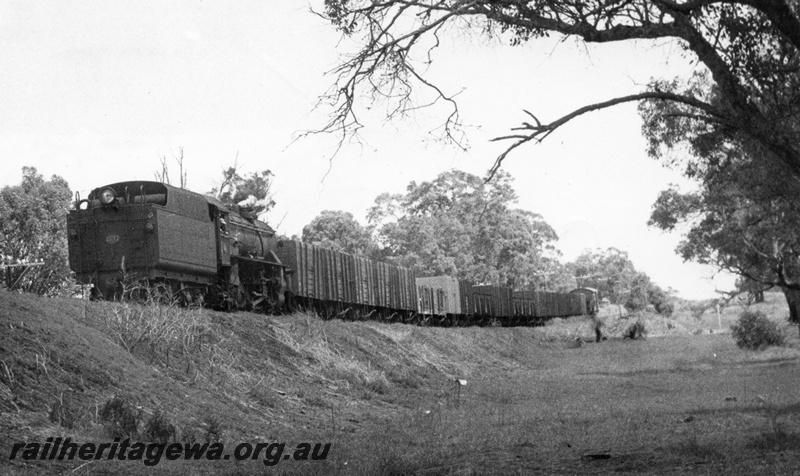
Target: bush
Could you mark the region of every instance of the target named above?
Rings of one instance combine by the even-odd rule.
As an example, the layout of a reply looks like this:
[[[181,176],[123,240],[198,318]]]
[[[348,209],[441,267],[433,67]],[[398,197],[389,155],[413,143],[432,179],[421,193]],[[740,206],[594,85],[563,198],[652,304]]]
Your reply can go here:
[[[623,333],[624,338],[633,340],[646,337],[647,331],[644,324],[641,320],[637,320],[637,321],[629,325],[627,329]]]
[[[388,381],[402,388],[412,389],[416,389],[424,386],[424,380],[415,372],[398,366],[397,368],[389,370],[386,375]]]
[[[221,423],[214,415],[210,415],[205,418],[204,422],[205,426],[205,432],[204,439],[206,443],[218,443],[224,440],[224,431]]]
[[[114,398],[105,402],[99,410],[99,417],[108,424],[106,427],[109,434],[113,438],[135,438],[141,417],[141,411],[136,408],[120,396],[115,396]]]
[[[131,297],[130,301],[110,303],[104,316],[105,322],[112,334],[123,347],[132,354],[140,347],[149,346],[152,358],[157,351],[166,356],[168,365],[170,353],[176,351],[186,354],[195,350],[210,337],[208,318],[197,308],[186,308],[179,306],[178,301],[160,287],[149,287],[142,285],[126,286],[125,293]]]
[[[704,300],[702,301],[695,301],[691,302],[689,306],[691,313],[692,317],[699,320],[704,312],[715,305],[716,301],[714,300]]]
[[[188,425],[185,425],[180,432],[180,442],[186,444],[193,445],[199,442],[198,433],[196,429]]]
[[[734,339],[739,347],[755,350],[761,350],[771,345],[779,346],[784,344],[784,336],[780,328],[773,322],[769,320],[763,312],[749,309],[745,309],[741,314],[736,324],[731,327]]]
[[[671,317],[674,312],[675,306],[672,301],[665,301],[656,305],[656,311],[660,314],[666,317]]]
[[[48,415],[50,421],[68,429],[74,429],[80,417],[80,410],[73,400],[69,399],[65,399],[62,392],[59,399],[54,402]]]
[[[146,422],[144,431],[146,436],[149,441],[165,444],[175,439],[176,435],[176,428],[160,410],[156,410]]]

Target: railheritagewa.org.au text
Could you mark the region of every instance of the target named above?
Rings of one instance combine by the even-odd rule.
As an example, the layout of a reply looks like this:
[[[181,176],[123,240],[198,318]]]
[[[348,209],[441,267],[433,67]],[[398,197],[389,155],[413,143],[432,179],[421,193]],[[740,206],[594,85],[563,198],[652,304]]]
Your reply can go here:
[[[113,442],[77,444],[69,438],[51,437],[44,442],[17,442],[12,447],[9,460],[80,460],[84,461],[99,460],[137,460],[148,466],[155,466],[163,460],[205,460],[209,461],[226,460],[262,460],[264,465],[273,466],[284,460],[304,461],[326,460],[332,443],[299,443],[292,448],[285,443],[240,443],[235,446],[232,452],[228,452],[224,443],[147,443],[137,442],[131,443],[129,439],[115,438]]]

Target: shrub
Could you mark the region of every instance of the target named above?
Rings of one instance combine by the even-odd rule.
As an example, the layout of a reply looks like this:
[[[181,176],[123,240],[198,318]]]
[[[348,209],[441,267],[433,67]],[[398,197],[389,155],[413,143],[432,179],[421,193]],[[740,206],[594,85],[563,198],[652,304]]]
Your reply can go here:
[[[737,323],[730,327],[734,338],[739,347],[755,350],[761,350],[771,345],[779,346],[784,344],[784,336],[779,327],[773,322],[769,320],[763,312],[746,309],[741,313]]]
[[[714,307],[717,301],[713,299],[706,299],[708,300],[696,301],[690,301],[689,307],[692,317],[696,319],[700,319],[702,315],[709,309]]]
[[[666,317],[671,317],[674,311],[675,307],[673,301],[665,301],[656,305],[656,311],[660,314]]]
[[[381,395],[386,395],[389,391],[389,384],[385,377],[382,374],[379,378],[371,379],[365,381],[365,386],[368,390],[372,392]]]
[[[280,401],[275,392],[271,389],[261,385],[257,385],[248,390],[248,395],[255,401],[264,406],[271,408],[275,408],[279,405]]]
[[[567,336],[567,337],[564,344],[565,348],[578,348],[582,347],[583,343],[583,341],[578,337],[573,338],[569,336]]]
[[[50,421],[70,430],[75,427],[80,417],[80,410],[74,402],[70,399],[65,399],[62,392],[59,399],[54,402],[48,415]]]
[[[216,417],[212,415],[208,415],[204,421],[205,427],[205,433],[204,438],[206,443],[216,443],[221,442],[224,438],[224,431],[221,423]]]
[[[140,347],[149,346],[152,360],[156,351],[160,351],[166,357],[168,365],[170,352],[177,350],[184,354],[194,351],[210,337],[210,333],[207,318],[198,308],[186,308],[179,306],[178,301],[170,297],[162,288],[137,285],[124,291],[131,297],[131,301],[110,303],[104,316],[105,323],[117,341],[132,354]]]
[[[199,442],[198,434],[196,430],[189,425],[185,425],[180,432],[180,442],[187,444],[192,445]]]
[[[169,420],[166,415],[159,410],[156,410],[147,421],[145,424],[144,432],[149,441],[165,444],[176,438],[176,428]]]
[[[137,432],[141,415],[141,411],[137,409],[120,396],[117,396],[105,402],[99,410],[99,417],[107,423],[106,429],[112,438],[125,437],[134,438]]]
[[[633,340],[646,337],[647,331],[645,325],[642,321],[637,319],[634,323],[630,324],[627,328],[623,333],[624,338]]]
[[[415,389],[422,387],[424,384],[424,380],[414,371],[400,367],[398,367],[388,371],[386,374],[388,381],[402,388]]]
[[[321,395],[317,393],[313,393],[313,394],[306,396],[303,400],[307,405],[321,407],[326,407],[327,405],[326,401]]]

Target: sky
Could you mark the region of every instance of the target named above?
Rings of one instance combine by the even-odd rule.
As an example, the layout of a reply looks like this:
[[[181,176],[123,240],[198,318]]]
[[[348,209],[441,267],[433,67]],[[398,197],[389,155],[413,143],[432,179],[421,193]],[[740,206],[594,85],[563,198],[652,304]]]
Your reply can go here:
[[[44,176],[61,175],[82,197],[97,186],[125,180],[151,180],[165,157],[175,183],[178,173],[174,158],[182,147],[189,189],[205,193],[220,182],[221,171],[235,162],[244,173],[269,169],[274,173],[275,207],[265,218],[280,233],[293,236],[323,210],[345,210],[366,225],[366,212],[380,193],[402,193],[410,181],[423,182],[453,168],[483,176],[506,145],[490,141],[527,119],[522,109],[531,111],[548,122],[584,105],[643,90],[650,78],[686,75],[695,68],[675,44],[640,42],[591,47],[570,40],[546,39],[514,48],[495,38],[450,29],[425,72],[427,78],[457,98],[467,144],[466,150],[434,140],[445,110],[432,107],[394,121],[385,121],[388,104],[377,102],[364,112],[360,141],[349,141],[337,152],[337,137],[325,133],[297,139],[300,132],[321,128],[331,110],[315,105],[335,80],[329,73],[355,45],[309,9],[321,9],[321,1],[260,1],[20,2],[0,1],[0,186],[19,184],[22,166],[34,166]],[[658,284],[690,299],[716,297],[715,290],[730,290],[734,280],[706,266],[685,262],[673,252],[681,236],[646,227],[656,194],[674,182],[687,191],[693,184],[647,156],[635,103],[581,116],[552,134],[544,143],[516,149],[502,167],[514,177],[519,200],[515,206],[541,214],[557,233],[564,261],[572,260],[584,250],[613,247],[627,252],[637,269],[645,272]]]

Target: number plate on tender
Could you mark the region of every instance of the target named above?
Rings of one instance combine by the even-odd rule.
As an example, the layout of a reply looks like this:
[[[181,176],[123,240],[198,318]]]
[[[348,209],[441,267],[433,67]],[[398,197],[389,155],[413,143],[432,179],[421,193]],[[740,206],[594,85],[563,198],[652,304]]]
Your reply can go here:
[[[115,234],[109,234],[108,236],[107,234],[105,241],[109,244],[115,244],[119,242],[120,240],[120,236]]]

